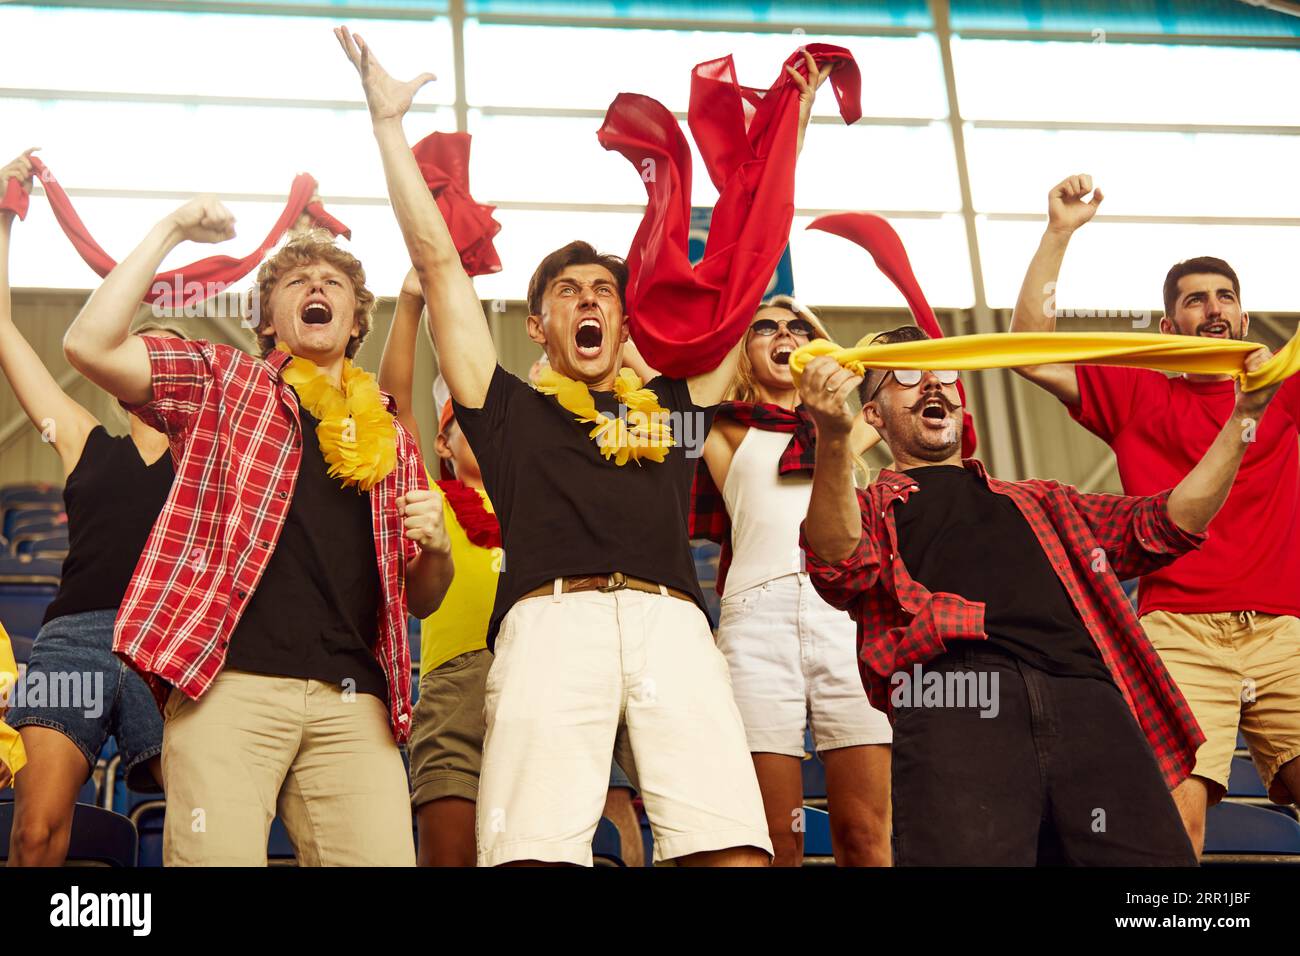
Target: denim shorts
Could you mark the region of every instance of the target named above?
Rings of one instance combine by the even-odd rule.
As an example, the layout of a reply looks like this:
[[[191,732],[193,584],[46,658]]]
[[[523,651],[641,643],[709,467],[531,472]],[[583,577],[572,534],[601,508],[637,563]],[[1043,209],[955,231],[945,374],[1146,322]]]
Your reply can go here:
[[[161,753],[163,725],[159,710],[144,681],[111,651],[116,609],[108,609],[61,616],[46,623],[37,635],[23,680],[16,689],[7,723],[13,727],[36,726],[57,730],[76,744],[87,760],[89,776],[109,735],[116,738],[126,782],[132,789],[151,793],[159,790],[145,763]]]

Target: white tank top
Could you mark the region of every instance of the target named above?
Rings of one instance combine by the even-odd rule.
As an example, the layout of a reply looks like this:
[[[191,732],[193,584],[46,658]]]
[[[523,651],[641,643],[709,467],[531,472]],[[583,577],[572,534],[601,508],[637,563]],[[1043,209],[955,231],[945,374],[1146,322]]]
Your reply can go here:
[[[793,437],[790,433],[764,430],[750,427],[735,451],[722,493],[730,517],[733,558],[725,581],[724,597],[764,583],[775,578],[803,570],[798,544],[800,524],[805,518],[812,487],[811,477],[796,475],[779,477],[777,470],[780,457]]]

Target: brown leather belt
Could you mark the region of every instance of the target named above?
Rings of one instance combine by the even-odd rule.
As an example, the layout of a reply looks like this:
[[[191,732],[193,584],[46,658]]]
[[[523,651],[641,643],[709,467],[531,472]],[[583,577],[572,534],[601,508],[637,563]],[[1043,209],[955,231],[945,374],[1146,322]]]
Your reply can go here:
[[[561,592],[566,593],[589,591],[609,592],[627,589],[654,594],[661,594],[661,585],[655,582],[630,576],[619,571],[608,575],[577,576],[562,578]],[[518,600],[522,600],[534,597],[554,594],[554,581],[523,594]],[[668,595],[695,604],[694,598],[689,594],[679,589],[663,586]]]

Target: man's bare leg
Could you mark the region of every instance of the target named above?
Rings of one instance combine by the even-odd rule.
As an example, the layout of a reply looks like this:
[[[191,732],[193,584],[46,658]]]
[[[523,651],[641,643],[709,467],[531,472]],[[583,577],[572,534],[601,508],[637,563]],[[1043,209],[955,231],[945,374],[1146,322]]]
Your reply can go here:
[[[770,865],[768,854],[759,848],[748,846],[712,851],[705,851],[678,858],[674,861],[678,866],[701,867],[765,867]]]
[[[1210,788],[1219,789],[1218,785],[1199,776],[1190,776],[1172,791],[1172,795],[1190,840],[1199,860],[1204,849],[1206,815],[1210,800]]]
[[[418,831],[417,864],[423,867],[474,867],[477,859],[474,801],[459,797],[443,797],[420,805],[416,812]]]

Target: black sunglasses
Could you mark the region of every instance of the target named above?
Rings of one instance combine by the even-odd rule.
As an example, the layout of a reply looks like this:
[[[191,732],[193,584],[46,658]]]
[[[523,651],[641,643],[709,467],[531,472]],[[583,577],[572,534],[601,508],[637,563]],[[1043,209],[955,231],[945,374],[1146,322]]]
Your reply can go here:
[[[783,323],[788,332],[795,337],[809,340],[820,337],[810,322],[800,318],[795,318],[788,321],[783,320],[779,322],[771,319],[761,319],[752,323],[749,330],[759,336],[768,337],[776,335]]]

